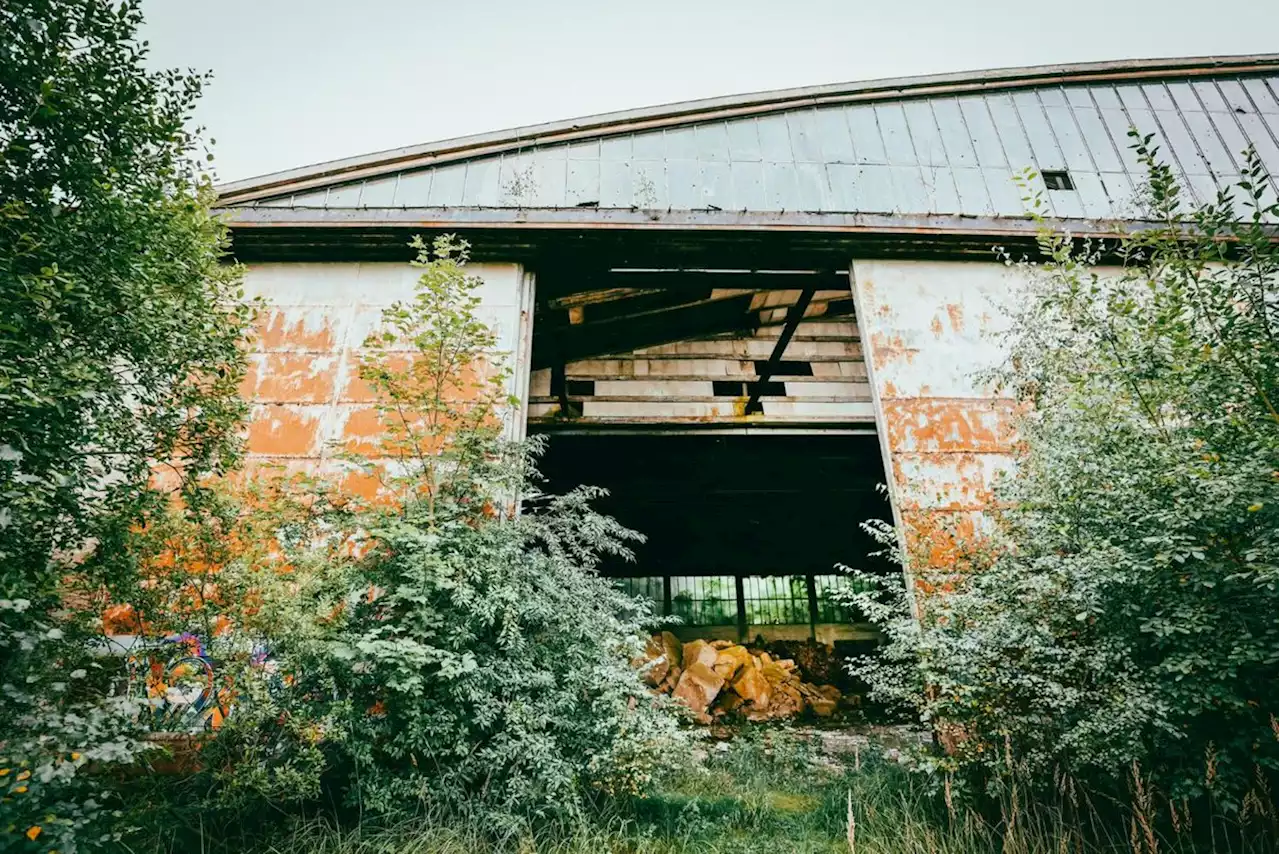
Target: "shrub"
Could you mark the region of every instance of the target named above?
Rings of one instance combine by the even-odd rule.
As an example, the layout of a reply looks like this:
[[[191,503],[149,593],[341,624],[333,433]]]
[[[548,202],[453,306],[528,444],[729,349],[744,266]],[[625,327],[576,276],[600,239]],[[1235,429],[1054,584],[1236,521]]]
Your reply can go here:
[[[1009,362],[1000,377],[1029,407],[1020,422],[1016,474],[998,487],[994,529],[983,544],[970,543],[956,560],[977,570],[952,576],[955,592],[922,600],[920,622],[910,618],[902,601],[862,602],[887,623],[886,657],[857,667],[882,696],[911,706],[936,725],[953,752],[946,765],[967,764],[1002,773],[1012,759],[1046,782],[1056,771],[1122,788],[1155,783],[1175,801],[1210,794],[1229,809],[1270,794],[1276,767],[1277,661],[1277,257],[1267,225],[1278,216],[1262,166],[1251,152],[1239,184],[1207,205],[1187,210],[1173,176],[1146,138],[1134,144],[1149,171],[1150,229],[1129,234],[1110,250],[1123,261],[1119,271],[1098,270],[1100,247],[1078,248],[1069,237],[1045,232],[1040,245],[1048,257],[1013,316]]]
[[[558,497],[538,493],[532,466],[538,443],[516,444],[503,439],[506,371],[493,352],[494,335],[475,318],[479,280],[465,272],[466,246],[441,238],[430,248],[416,241],[422,275],[415,299],[386,311],[383,331],[371,338],[360,376],[379,393],[385,429],[377,458],[343,455],[382,485],[379,497],[359,507],[319,509],[308,535],[282,538],[282,546],[298,575],[315,576],[308,566],[323,565],[331,611],[312,607],[310,628],[263,635],[288,683],[282,690],[246,694],[206,754],[228,770],[218,774],[224,795],[284,800],[305,788],[287,780],[321,754],[312,780],[344,803],[383,815],[481,810],[492,819],[577,815],[594,792],[638,791],[677,735],[674,719],[644,688],[632,661],[640,655],[650,613],[595,572],[603,554],[627,554],[626,542],[638,536],[590,508],[600,491],[584,487]],[[251,622],[270,626],[291,603],[277,596],[256,610]]]

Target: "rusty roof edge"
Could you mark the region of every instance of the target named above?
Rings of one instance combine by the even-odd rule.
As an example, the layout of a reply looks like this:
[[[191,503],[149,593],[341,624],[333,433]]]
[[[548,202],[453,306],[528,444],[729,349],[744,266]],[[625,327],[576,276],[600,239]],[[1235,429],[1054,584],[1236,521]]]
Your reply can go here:
[[[232,182],[216,187],[221,205],[234,205],[333,183],[367,178],[404,169],[499,153],[513,148],[567,141],[586,136],[646,130],[704,120],[739,117],[802,107],[858,100],[878,100],[946,93],[950,94],[1061,83],[1229,73],[1274,72],[1280,69],[1280,54],[1253,54],[1249,55],[1124,60],[1008,68],[905,77],[776,90],[679,102],[477,134],[345,158]]]
[[[739,231],[909,235],[925,237],[972,236],[1035,238],[1042,225],[1029,217],[930,214],[803,212],[648,211],[627,209],[505,208],[340,208],[222,208],[232,229],[359,228],[426,229],[523,229],[546,230],[578,229]],[[1162,224],[1143,220],[1093,220],[1051,218],[1054,227],[1080,237],[1117,238],[1127,233],[1158,227]],[[1269,224],[1266,229],[1274,241],[1277,227]]]

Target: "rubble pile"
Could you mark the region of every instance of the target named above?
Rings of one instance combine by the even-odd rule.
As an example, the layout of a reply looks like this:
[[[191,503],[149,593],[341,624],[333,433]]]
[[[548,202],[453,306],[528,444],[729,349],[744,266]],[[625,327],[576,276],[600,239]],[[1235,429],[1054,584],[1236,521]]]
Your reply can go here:
[[[814,685],[803,680],[794,660],[776,658],[768,653],[725,640],[680,642],[671,632],[663,632],[650,638],[644,659],[646,681],[655,690],[672,696],[687,705],[703,724],[725,717],[740,717],[752,722],[793,718],[809,710],[818,717],[830,717],[843,699],[840,690],[832,685]]]

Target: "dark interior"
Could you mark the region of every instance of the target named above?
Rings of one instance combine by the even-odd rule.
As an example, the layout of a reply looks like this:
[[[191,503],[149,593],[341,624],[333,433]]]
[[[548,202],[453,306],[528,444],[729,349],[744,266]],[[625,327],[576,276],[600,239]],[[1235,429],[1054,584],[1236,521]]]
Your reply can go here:
[[[611,494],[598,502],[598,508],[649,538],[635,547],[636,563],[613,560],[603,570],[614,575],[692,575],[715,574],[762,575],[829,573],[836,562],[870,570],[892,571],[886,560],[867,556],[880,548],[860,527],[862,520],[890,518],[889,500],[876,487],[885,480],[880,452],[875,435],[824,434],[804,435],[665,435],[551,434],[540,468],[547,481],[545,491],[558,493],[581,483],[606,487]]]

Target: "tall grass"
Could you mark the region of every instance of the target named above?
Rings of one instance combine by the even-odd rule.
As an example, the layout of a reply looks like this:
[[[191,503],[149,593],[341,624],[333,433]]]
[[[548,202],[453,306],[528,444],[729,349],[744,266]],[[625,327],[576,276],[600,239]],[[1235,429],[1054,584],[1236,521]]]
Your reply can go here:
[[[135,846],[134,851],[281,854],[578,854],[605,852],[636,854],[979,854],[1249,854],[1275,850],[1275,803],[1259,798],[1250,815],[1227,817],[1204,807],[1170,806],[1146,785],[1139,769],[1134,769],[1127,799],[1089,796],[1065,777],[1040,786],[1012,777],[981,798],[961,798],[946,779],[932,780],[866,750],[855,757],[827,757],[785,732],[772,732],[708,748],[706,758],[663,780],[657,791],[640,799],[602,801],[591,816],[575,824],[544,824],[492,817],[428,815],[390,826],[363,821],[340,827],[323,819],[286,820],[240,829],[235,836],[154,836],[148,846]]]

